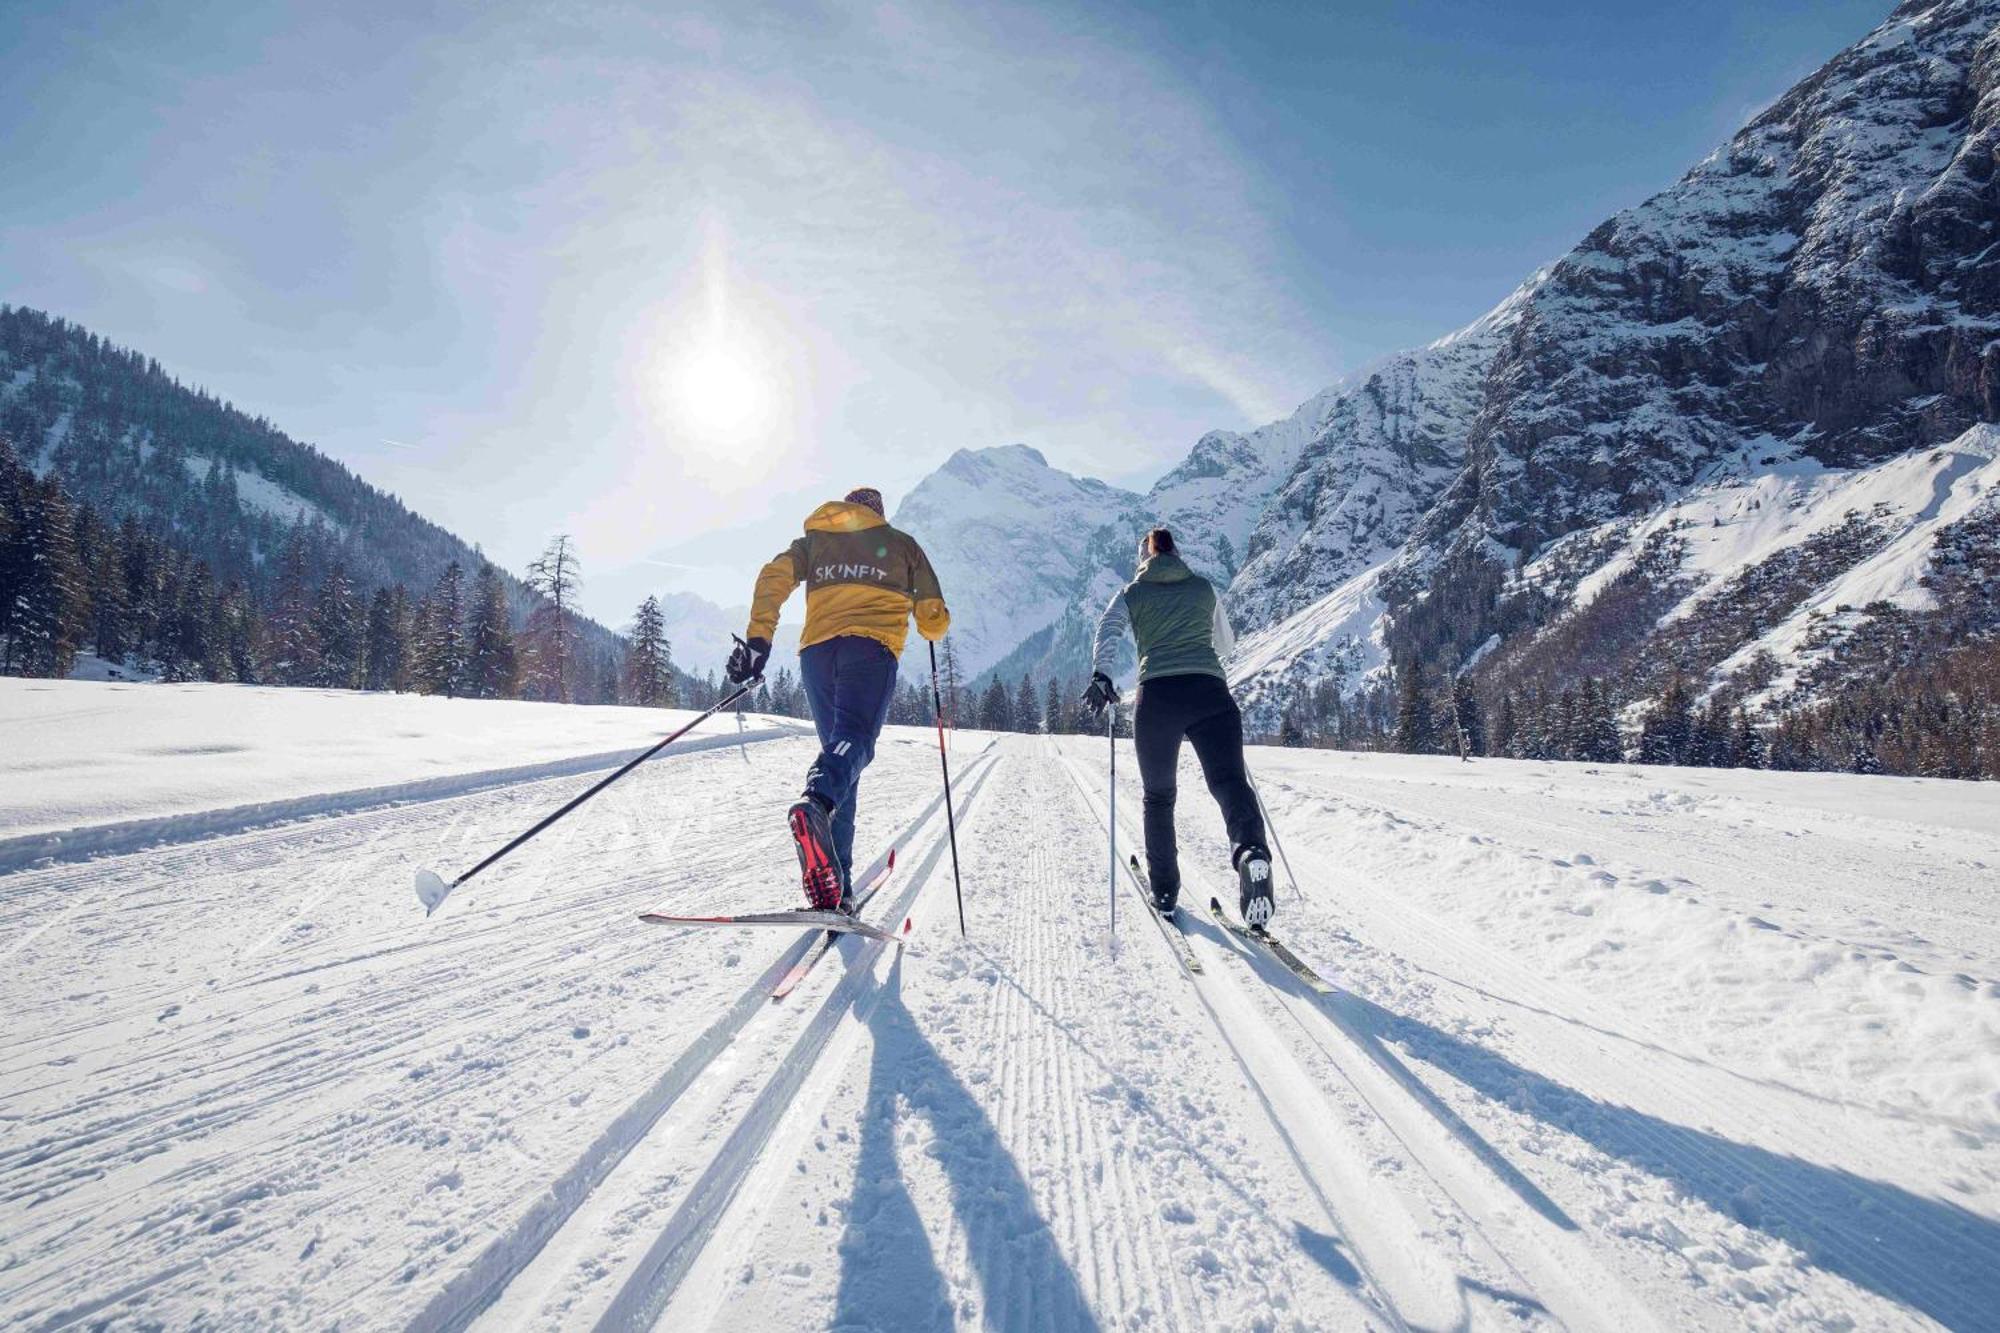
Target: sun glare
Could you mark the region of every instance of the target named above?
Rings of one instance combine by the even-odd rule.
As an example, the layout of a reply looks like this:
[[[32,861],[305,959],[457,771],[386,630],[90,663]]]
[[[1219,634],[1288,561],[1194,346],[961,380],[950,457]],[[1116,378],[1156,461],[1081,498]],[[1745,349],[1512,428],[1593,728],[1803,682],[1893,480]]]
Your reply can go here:
[[[719,436],[756,427],[765,415],[771,400],[770,390],[746,357],[718,345],[696,349],[677,370],[675,395],[680,413],[691,428],[706,435]]]

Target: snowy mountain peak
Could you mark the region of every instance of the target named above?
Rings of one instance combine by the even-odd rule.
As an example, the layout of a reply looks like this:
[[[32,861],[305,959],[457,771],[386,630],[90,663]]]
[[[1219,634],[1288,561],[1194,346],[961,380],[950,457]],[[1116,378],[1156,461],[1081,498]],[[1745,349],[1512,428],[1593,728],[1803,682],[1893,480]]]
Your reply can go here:
[[[932,559],[954,618],[952,641],[960,672],[968,680],[1000,660],[1029,636],[1059,619],[1107,560],[1111,546],[1123,546],[1143,518],[1143,501],[1136,494],[1050,467],[1041,452],[1024,444],[959,450],[905,496],[892,521],[919,539]]]

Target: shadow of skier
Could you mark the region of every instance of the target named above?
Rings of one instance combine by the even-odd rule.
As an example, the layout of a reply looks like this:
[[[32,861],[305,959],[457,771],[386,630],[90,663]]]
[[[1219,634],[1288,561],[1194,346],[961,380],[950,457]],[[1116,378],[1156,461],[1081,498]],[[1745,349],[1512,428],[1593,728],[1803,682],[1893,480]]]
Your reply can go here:
[[[1482,1096],[1576,1136],[1603,1152],[1666,1180],[1744,1226],[1786,1242],[1801,1252],[1801,1262],[1845,1279],[1954,1328],[2000,1330],[2000,1222],[1945,1200],[1925,1196],[1848,1171],[1758,1148],[1588,1096],[1477,1044],[1381,1007],[1349,991],[1318,995],[1261,954],[1245,955],[1268,981],[1306,997],[1461,1139],[1474,1132],[1404,1064],[1403,1056],[1432,1066]],[[1493,1168],[1518,1191],[1526,1178],[1510,1163]],[[1499,1152],[1479,1139],[1480,1158],[1492,1167]]]
[[[1100,1328],[1069,1264],[1064,1260],[1016,1162],[983,1110],[918,1026],[901,998],[901,956],[897,956],[868,1018],[874,1041],[855,1184],[839,1249],[842,1269],[832,1327],[843,1330],[949,1329],[956,1325],[948,1286],[896,1155],[897,1128],[906,1114],[922,1115],[938,1144],[929,1156],[948,1181],[952,1211],[983,1293],[982,1323],[988,1327],[1094,1331]]]

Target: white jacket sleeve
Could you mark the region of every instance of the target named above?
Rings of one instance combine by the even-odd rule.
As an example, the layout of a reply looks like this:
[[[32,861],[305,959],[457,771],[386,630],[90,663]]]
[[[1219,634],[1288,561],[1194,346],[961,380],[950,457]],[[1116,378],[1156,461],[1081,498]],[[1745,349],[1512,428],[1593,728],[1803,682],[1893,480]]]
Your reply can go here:
[[[1212,645],[1220,661],[1226,667],[1235,647],[1236,639],[1221,598],[1219,594],[1215,600],[1212,624]]]
[[[1117,661],[1118,643],[1130,628],[1130,617],[1123,588],[1113,595],[1098,621],[1093,648],[1093,671],[1111,678]]]

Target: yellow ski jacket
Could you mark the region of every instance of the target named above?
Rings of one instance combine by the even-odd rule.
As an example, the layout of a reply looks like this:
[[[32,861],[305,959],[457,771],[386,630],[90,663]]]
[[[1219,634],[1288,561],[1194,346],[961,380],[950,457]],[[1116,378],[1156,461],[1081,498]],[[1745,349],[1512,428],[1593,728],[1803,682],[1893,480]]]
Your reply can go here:
[[[806,621],[800,644],[801,649],[844,634],[872,638],[900,656],[906,637],[909,617],[914,614],[920,635],[933,642],[943,637],[951,621],[934,572],[919,543],[864,505],[832,500],[818,507],[805,522],[803,535],[761,569],[756,581],[747,637],[773,639],[783,603],[799,583],[806,583]]]

